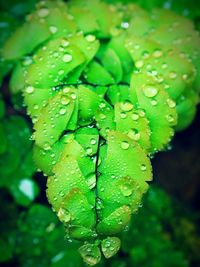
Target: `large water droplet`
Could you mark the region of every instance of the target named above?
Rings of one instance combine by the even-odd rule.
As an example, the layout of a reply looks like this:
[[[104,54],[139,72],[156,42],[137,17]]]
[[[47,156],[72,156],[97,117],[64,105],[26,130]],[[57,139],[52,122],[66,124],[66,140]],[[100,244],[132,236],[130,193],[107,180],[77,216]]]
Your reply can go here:
[[[32,86],[28,86],[28,88],[27,86],[25,90],[26,92],[26,93],[30,94],[34,92],[34,87]]]
[[[157,95],[158,91],[156,87],[152,86],[145,86],[143,89],[143,91],[146,97],[152,98],[153,97]]]
[[[67,63],[72,61],[72,55],[68,54],[65,54],[62,59],[63,61]]]
[[[130,144],[126,141],[122,141],[121,144],[121,148],[125,150],[127,150],[129,148]]]
[[[42,8],[37,11],[38,16],[43,18],[47,16],[48,16],[49,12],[50,11],[46,8]]]
[[[69,211],[65,210],[67,209],[60,208],[58,211],[58,217],[60,220],[61,221],[65,223],[68,223],[70,221],[71,217]]]
[[[97,38],[93,35],[88,35],[85,37],[88,42],[94,42],[96,39]]]
[[[131,111],[133,108],[133,104],[131,102],[127,101],[125,102],[120,104],[121,109],[124,111]]]

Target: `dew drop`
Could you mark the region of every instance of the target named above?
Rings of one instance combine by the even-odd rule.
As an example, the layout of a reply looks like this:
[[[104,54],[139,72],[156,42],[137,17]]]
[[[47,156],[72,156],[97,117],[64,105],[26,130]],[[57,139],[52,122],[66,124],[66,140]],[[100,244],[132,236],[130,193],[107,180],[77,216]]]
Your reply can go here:
[[[62,97],[61,100],[61,104],[63,105],[67,105],[71,102],[70,101],[67,97]]]
[[[176,103],[171,99],[167,99],[167,103],[170,108],[174,108],[176,105]]]
[[[65,108],[61,108],[59,112],[60,115],[64,115],[65,114],[67,110]]]
[[[27,86],[25,90],[26,92],[26,93],[30,94],[34,92],[34,87],[30,86],[28,86],[28,88]]]
[[[97,139],[92,138],[90,142],[92,145],[95,145],[97,141],[95,140]]]
[[[170,80],[171,79],[175,79],[177,77],[177,73],[175,72],[170,72],[169,75]]]
[[[152,86],[147,86],[143,88],[144,95],[147,97],[151,98],[157,95],[158,91],[157,88],[156,88]]]
[[[90,34],[85,37],[88,42],[94,42],[96,39],[97,38],[93,35]]]
[[[61,221],[65,223],[68,223],[70,221],[71,217],[69,211],[66,210],[62,208],[61,207],[58,211],[58,217],[60,220]]]
[[[141,164],[140,168],[141,168],[142,171],[146,171],[147,168],[145,164]]]
[[[133,104],[131,102],[127,101],[125,102],[120,104],[121,109],[124,111],[131,111],[133,108]]]
[[[39,17],[43,18],[47,16],[48,16],[49,12],[50,11],[46,8],[42,8],[38,10],[37,13]]]
[[[127,114],[125,112],[121,112],[120,115],[121,118],[123,119],[127,117]]]
[[[88,176],[86,182],[87,180],[87,184],[90,189],[94,188],[96,185],[96,176],[94,174],[90,174],[92,175]]]
[[[133,113],[131,117],[133,119],[131,120],[137,121],[139,119],[139,115],[137,113]]]
[[[51,26],[50,25],[49,30],[52,34],[54,34],[58,31],[57,27],[53,26]]]
[[[65,54],[62,59],[63,61],[67,63],[72,61],[72,55],[68,54]]]
[[[129,147],[130,146],[128,142],[126,141],[122,141],[121,144],[121,148],[125,150],[127,150]]]

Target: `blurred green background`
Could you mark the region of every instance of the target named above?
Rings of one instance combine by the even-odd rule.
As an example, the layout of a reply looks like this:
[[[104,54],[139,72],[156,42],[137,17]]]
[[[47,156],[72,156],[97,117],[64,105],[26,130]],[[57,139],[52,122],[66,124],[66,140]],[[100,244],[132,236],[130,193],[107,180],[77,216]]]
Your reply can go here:
[[[13,67],[9,64],[5,65],[0,59],[0,82],[1,86],[0,103],[0,266],[15,267],[75,267],[84,266],[76,249],[78,244],[64,240],[64,229],[58,221],[47,202],[45,191],[46,185],[46,178],[41,173],[36,171],[32,158],[31,121],[27,118],[21,95],[10,96],[8,83],[9,70]],[[133,219],[131,225],[122,235],[122,247],[117,256],[100,264],[99,266],[126,267],[130,266],[137,267],[173,267],[200,266],[200,231],[199,227],[200,217],[200,166],[199,162],[200,148],[200,110],[193,124],[188,130],[176,135],[170,149],[164,153],[158,153],[153,160],[154,178],[149,191],[144,198],[143,205]],[[0,1],[0,48],[6,39],[21,22],[26,14],[35,6],[36,0],[23,1],[15,0]],[[192,0],[166,1],[158,0],[150,1],[144,0],[132,1],[136,2],[146,9],[150,9],[157,6],[171,9],[194,20],[196,28],[200,31],[200,2]],[[113,0],[107,1],[111,3],[118,2]]]

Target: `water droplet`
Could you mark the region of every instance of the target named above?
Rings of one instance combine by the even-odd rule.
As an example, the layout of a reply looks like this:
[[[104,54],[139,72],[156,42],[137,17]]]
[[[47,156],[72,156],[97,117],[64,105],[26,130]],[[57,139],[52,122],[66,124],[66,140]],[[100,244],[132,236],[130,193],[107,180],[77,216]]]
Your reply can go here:
[[[171,79],[175,79],[177,77],[177,73],[175,72],[170,72],[169,75],[170,80]]]
[[[34,92],[34,87],[30,86],[28,86],[28,88],[27,86],[25,90],[26,92],[26,93],[30,94]]]
[[[127,22],[122,22],[121,25],[122,28],[125,29],[129,28],[129,23]]]
[[[86,153],[89,155],[91,155],[93,151],[91,147],[87,147],[89,148],[86,148]]]
[[[135,62],[135,66],[138,68],[142,68],[144,64],[145,63],[141,60]]]
[[[162,56],[163,54],[161,50],[155,50],[153,54],[154,57],[158,58]]]
[[[65,210],[67,209],[60,208],[58,211],[58,217],[60,220],[61,221],[65,223],[68,223],[70,221],[71,217],[69,211]]]
[[[166,116],[167,121],[171,123],[174,122],[174,117],[173,116],[169,114],[169,115]]]
[[[51,149],[51,147],[49,143],[45,143],[43,146],[44,150],[46,150],[46,151]]]
[[[131,111],[133,108],[133,104],[131,102],[127,101],[123,103],[120,103],[120,106],[123,111]]]
[[[165,69],[169,66],[165,63],[163,63],[162,66],[163,69]]]
[[[68,105],[70,103],[70,99],[68,99],[68,98],[63,96],[61,99],[61,104],[64,105]]]
[[[97,139],[92,138],[90,142],[92,145],[95,145],[97,141],[95,140]]]
[[[65,54],[62,59],[63,61],[67,63],[72,61],[72,55],[68,54]]]
[[[94,42],[96,39],[97,38],[93,35],[90,34],[85,37],[88,42]]]
[[[128,184],[124,184],[120,186],[121,191],[124,196],[126,197],[132,195],[133,191],[133,188]]]
[[[65,108],[61,108],[59,112],[60,115],[64,115],[65,114],[67,110]]]
[[[105,114],[102,113],[98,116],[100,116],[100,119],[104,120],[106,118]]]
[[[73,100],[75,100],[77,97],[75,93],[71,93],[71,95],[70,95]]]
[[[152,86],[145,86],[143,89],[143,91],[146,97],[151,97],[149,98],[156,96],[158,92],[157,88]]]
[[[121,144],[121,148],[125,150],[127,150],[129,147],[130,146],[128,142],[126,141],[122,141]]]
[[[50,25],[49,30],[52,34],[54,34],[58,31],[57,27],[53,26],[51,26]]]
[[[176,105],[176,103],[171,99],[167,99],[167,103],[170,108],[174,108]]]
[[[121,118],[123,119],[127,117],[127,114],[125,112],[121,112],[120,115]]]
[[[86,181],[88,185],[89,188],[91,189],[95,187],[96,185],[96,178],[95,174],[90,174],[92,175],[88,176]]]
[[[186,81],[188,78],[188,74],[183,74],[182,77],[182,79]]]
[[[145,164],[141,164],[140,168],[141,168],[142,171],[146,171],[147,168]]]
[[[50,11],[46,8],[42,8],[37,11],[38,16],[43,18],[47,16],[48,16],[49,12]]]
[[[137,113],[133,113],[131,116],[132,120],[137,121],[139,119],[139,115]]]
[[[103,102],[102,102],[99,104],[99,108],[103,108],[107,105]]]
[[[61,42],[61,44],[64,48],[65,47],[69,46],[69,41],[65,39],[64,38]]]
[[[152,100],[151,102],[152,106],[156,106],[157,105],[157,101],[156,100]]]
[[[67,87],[63,88],[63,93],[69,93],[70,91],[70,87]]]
[[[131,129],[128,133],[127,135],[132,139],[135,141],[138,141],[140,138],[140,134],[137,129]]]
[[[58,73],[58,75],[63,75],[64,74],[64,70],[59,70]]]

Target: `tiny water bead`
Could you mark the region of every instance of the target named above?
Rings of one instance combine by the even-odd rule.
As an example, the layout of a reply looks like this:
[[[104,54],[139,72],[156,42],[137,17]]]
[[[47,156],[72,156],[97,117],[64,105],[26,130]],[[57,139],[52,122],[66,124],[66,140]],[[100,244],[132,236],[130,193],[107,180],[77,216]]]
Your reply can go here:
[[[125,112],[121,112],[120,115],[121,118],[124,119],[128,116],[127,115]]]
[[[66,108],[61,108],[59,112],[60,115],[64,115],[66,112],[67,111]]]
[[[67,209],[60,208],[58,211],[57,216],[58,214],[58,217],[60,220],[61,221],[64,223],[68,223],[71,219],[71,215],[70,215],[69,211],[65,210]]]
[[[167,99],[167,103],[170,108],[175,108],[176,107],[176,103],[171,99]]]
[[[88,42],[94,42],[96,39],[97,38],[93,35],[88,35],[85,37]]]
[[[96,139],[92,138],[90,142],[93,146],[94,145],[97,143]]]
[[[122,141],[121,144],[121,148],[125,150],[127,150],[129,148],[130,144],[126,141]]]
[[[37,13],[39,17],[43,18],[48,16],[49,14],[49,9],[45,8],[42,8],[38,10]]]
[[[142,171],[146,171],[147,170],[147,166],[145,164],[141,164],[140,168]]]
[[[62,58],[63,61],[67,63],[68,63],[72,61],[72,55],[70,54],[65,54]]]
[[[133,108],[133,104],[131,102],[127,101],[126,102],[120,103],[121,110],[126,111],[131,111]]]
[[[152,86],[145,86],[143,89],[144,94],[145,96],[150,98],[155,97],[158,93],[158,89],[156,87]]]
[[[64,105],[68,105],[70,103],[70,99],[66,97],[63,96],[61,99],[61,104]]]
[[[132,120],[137,121],[139,119],[139,115],[137,113],[133,113],[131,116]]]
[[[141,136],[137,129],[132,129],[128,132],[127,136],[128,135],[132,140],[137,141],[139,140]]]
[[[96,175],[94,174],[90,174],[92,175],[88,176],[86,181],[89,188],[92,189],[96,186]]]
[[[25,92],[29,94],[32,94],[34,91],[34,87],[32,86],[28,86],[27,88],[26,86]]]
[[[126,184],[126,183],[120,186],[120,187],[122,194],[126,197],[131,196],[133,192],[133,189],[131,184]]]

